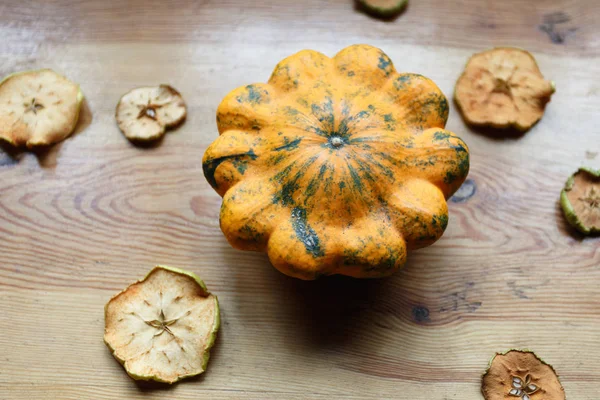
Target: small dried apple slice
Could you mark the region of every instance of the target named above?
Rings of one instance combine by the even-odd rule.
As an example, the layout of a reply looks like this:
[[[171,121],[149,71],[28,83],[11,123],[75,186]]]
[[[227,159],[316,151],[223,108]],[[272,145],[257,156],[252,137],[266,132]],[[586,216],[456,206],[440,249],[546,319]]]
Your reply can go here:
[[[105,307],[105,331],[104,340],[115,358],[122,363],[128,374],[136,380],[152,380],[168,383],[173,383],[185,378],[200,374],[205,371],[209,358],[209,352],[214,343],[220,323],[220,317],[217,297],[209,293],[204,283],[193,273],[166,266],[156,266],[144,279],[133,284],[110,300]]]
[[[407,6],[408,0],[359,0],[360,5],[369,13],[375,16],[386,18],[394,16],[398,14]]]
[[[555,90],[554,82],[545,80],[533,56],[527,51],[516,48],[495,48],[474,55],[469,60],[463,73],[458,80],[455,89],[455,99],[466,122],[471,125],[482,126],[490,126],[496,128],[515,128],[521,131],[527,131],[542,118],[546,106]]]
[[[600,170],[596,170],[589,168],[580,168],[575,174],[570,177],[561,193],[561,205],[566,218],[571,225],[585,235],[600,234]]]
[[[129,140],[144,142],[153,141],[161,138],[167,130],[175,127],[182,123],[186,117],[187,111],[185,103],[180,93],[169,85],[161,85],[157,87],[143,87],[134,89],[122,96],[117,106],[116,113],[117,124],[122,132]]]
[[[7,76],[0,83],[0,138],[17,147],[24,146],[30,147],[51,145],[64,139],[72,133],[77,123],[83,98],[83,94],[77,84],[49,69],[21,72]]]
[[[524,400],[536,399],[535,394],[542,394],[543,400],[565,400],[565,392],[553,367],[543,361],[531,351],[511,350],[505,353],[497,353],[492,360],[488,369],[482,378],[482,392],[485,400],[505,400],[509,398]]]

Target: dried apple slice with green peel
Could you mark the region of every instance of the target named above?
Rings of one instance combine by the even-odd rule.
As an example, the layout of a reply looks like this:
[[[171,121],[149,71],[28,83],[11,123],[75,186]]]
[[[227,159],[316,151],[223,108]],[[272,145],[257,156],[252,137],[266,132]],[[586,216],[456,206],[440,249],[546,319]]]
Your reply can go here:
[[[0,138],[14,146],[18,147],[25,146],[30,147],[51,145],[64,139],[72,133],[77,123],[83,98],[83,94],[77,84],[49,69],[20,72],[8,76],[0,82]]]
[[[129,140],[136,142],[147,142],[159,139],[165,134],[166,130],[174,128],[183,122],[187,114],[186,105],[180,93],[169,85],[161,85],[157,87],[143,87],[134,89],[124,95],[117,104],[116,115],[117,123],[120,129]]]
[[[398,14],[407,6],[408,0],[359,0],[359,2],[364,9],[368,12],[376,16],[387,18],[394,16]]]
[[[600,170],[596,170],[589,168],[580,168],[575,174],[570,177],[561,193],[561,205],[566,218],[571,225],[585,235],[600,234]]]
[[[105,307],[105,331],[104,340],[116,359],[122,364],[129,375],[136,380],[152,380],[168,383],[173,383],[185,378],[195,376],[205,371],[209,358],[209,352],[214,343],[220,323],[219,307],[217,297],[209,293],[204,283],[193,273],[166,266],[156,266],[144,279],[133,284],[110,300]]]

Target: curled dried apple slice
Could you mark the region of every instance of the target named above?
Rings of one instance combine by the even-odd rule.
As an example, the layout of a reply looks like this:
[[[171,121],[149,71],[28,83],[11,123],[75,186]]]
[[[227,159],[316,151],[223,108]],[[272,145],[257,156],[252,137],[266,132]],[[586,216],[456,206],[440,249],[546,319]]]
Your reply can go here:
[[[565,392],[553,367],[538,358],[532,351],[511,350],[505,353],[498,353],[492,360],[488,369],[482,378],[482,392],[486,400],[505,400],[511,398],[525,400],[533,400],[537,398],[536,394],[541,394],[544,400],[565,400]]]
[[[544,114],[545,108],[555,90],[554,82],[545,80],[533,56],[527,51],[516,48],[495,48],[474,55],[469,60],[463,73],[458,80],[455,89],[455,99],[465,120],[469,124],[479,126],[490,126],[496,128],[515,128],[521,131],[526,131],[539,121]]]
[[[128,374],[136,380],[152,380],[168,383],[173,383],[185,378],[200,374],[205,371],[209,358],[209,352],[214,343],[220,323],[219,309],[217,297],[209,293],[203,282],[193,273],[166,266],[156,266],[144,279],[133,284],[110,300],[105,307],[105,331],[104,340],[115,358],[122,363]]]
[[[17,147],[24,146],[30,147],[51,145],[64,139],[70,135],[76,127],[83,99],[83,95],[78,85],[49,69],[21,72],[7,76],[0,83],[0,138]]]
[[[171,129],[181,124],[186,117],[187,111],[185,103],[180,93],[169,85],[161,85],[157,87],[143,87],[134,89],[122,96],[117,106],[116,113],[117,124],[125,136],[132,141],[146,142],[160,139],[165,133],[167,129]]]
[[[575,174],[570,177],[561,193],[561,205],[566,218],[571,225],[585,235],[600,234],[600,170],[596,170],[589,168],[580,168]]]

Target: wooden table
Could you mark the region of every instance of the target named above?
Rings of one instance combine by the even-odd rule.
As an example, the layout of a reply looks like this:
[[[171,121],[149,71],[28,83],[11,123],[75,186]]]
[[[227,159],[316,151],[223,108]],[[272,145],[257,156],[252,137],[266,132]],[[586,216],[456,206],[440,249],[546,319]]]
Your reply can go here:
[[[0,399],[382,399],[480,399],[480,376],[494,352],[514,348],[531,348],[556,367],[569,399],[599,399],[600,393],[600,238],[582,238],[567,226],[557,202],[566,178],[581,165],[600,167],[600,31],[600,4],[597,0],[483,1],[415,0],[395,21],[378,21],[355,10],[350,0],[178,1],[112,1],[23,0],[0,3],[0,74],[49,66],[81,84],[87,101],[76,135],[40,154],[0,152]],[[450,223],[444,237],[431,247],[412,253],[405,269],[389,279],[372,281],[331,278],[308,283],[287,278],[269,266],[266,255],[232,250],[217,226],[220,199],[203,178],[200,157],[216,135],[215,112],[221,97],[239,85],[267,80],[277,61],[305,47],[332,55],[345,46],[361,42],[381,47],[394,60],[398,71],[419,72],[433,79],[449,97],[467,59],[473,52],[499,45],[521,46],[535,53],[545,76],[556,81],[558,89],[542,121],[524,137],[501,139],[468,130],[452,105],[448,128],[460,134],[471,148],[470,198],[450,202]],[[191,269],[201,275],[221,300],[223,325],[206,374],[171,387],[133,382],[103,345],[103,306],[111,296],[159,263]],[[189,106],[188,121],[153,148],[134,148],[117,129],[113,113],[119,97],[132,87],[169,82],[182,92]]]

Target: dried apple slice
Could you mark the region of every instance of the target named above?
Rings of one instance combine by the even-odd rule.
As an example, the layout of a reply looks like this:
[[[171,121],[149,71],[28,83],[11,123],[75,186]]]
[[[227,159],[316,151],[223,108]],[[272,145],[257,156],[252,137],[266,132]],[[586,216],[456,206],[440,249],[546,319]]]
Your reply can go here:
[[[359,0],[360,5],[362,6],[364,10],[373,15],[381,17],[386,18],[394,16],[398,14],[407,6],[408,0]]]
[[[505,400],[511,398],[526,400],[534,400],[539,393],[544,400],[565,400],[565,392],[553,367],[538,358],[532,351],[511,350],[505,353],[497,353],[492,360],[488,369],[482,378],[482,392],[486,400]]]
[[[214,343],[220,323],[220,317],[217,297],[209,293],[204,283],[193,273],[166,266],[156,266],[144,279],[133,284],[110,300],[105,307],[105,331],[104,340],[115,358],[122,363],[128,374],[136,380],[152,380],[168,383],[173,383],[185,378],[200,374],[205,371],[209,358],[209,352]]]
[[[455,99],[467,123],[471,125],[482,126],[491,126],[497,128],[515,128],[521,131],[527,131],[542,118],[546,106],[555,90],[554,82],[545,80],[533,56],[527,51],[516,48],[495,48],[474,55],[469,60],[463,73],[458,80],[455,89]]]
[[[571,225],[585,235],[600,234],[600,170],[596,170],[589,168],[580,168],[575,174],[570,177],[561,193],[561,205],[566,218]]]
[[[24,146],[30,147],[51,145],[64,139],[72,133],[77,123],[83,98],[83,94],[77,84],[49,69],[21,72],[7,76],[0,83],[0,138],[17,147]]]
[[[167,129],[171,129],[181,124],[186,117],[187,111],[185,103],[180,93],[169,85],[161,85],[157,87],[143,87],[134,89],[122,96],[117,106],[116,117],[119,128],[129,140],[144,142],[153,141],[161,138],[165,133]]]

